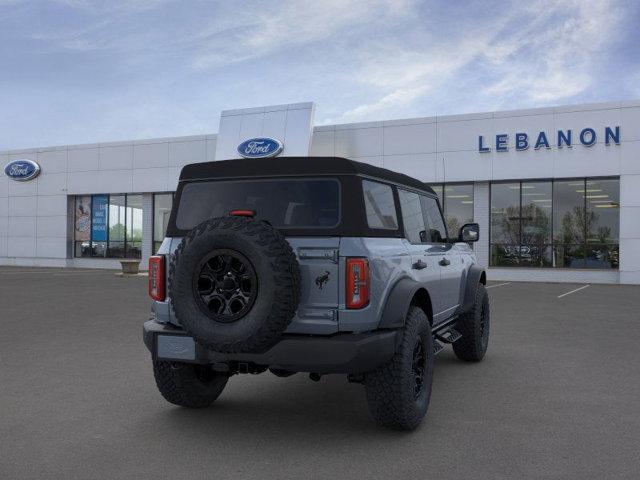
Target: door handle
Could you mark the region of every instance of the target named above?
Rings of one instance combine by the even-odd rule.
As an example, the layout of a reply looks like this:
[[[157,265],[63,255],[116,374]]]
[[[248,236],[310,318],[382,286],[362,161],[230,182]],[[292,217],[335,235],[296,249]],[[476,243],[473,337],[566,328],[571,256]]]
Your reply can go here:
[[[439,265],[443,266],[447,266],[451,264],[451,263],[447,258],[443,258],[439,261]]]
[[[428,266],[425,262],[421,260],[417,260],[416,262],[412,264],[412,268],[417,270],[421,270],[427,267]]]

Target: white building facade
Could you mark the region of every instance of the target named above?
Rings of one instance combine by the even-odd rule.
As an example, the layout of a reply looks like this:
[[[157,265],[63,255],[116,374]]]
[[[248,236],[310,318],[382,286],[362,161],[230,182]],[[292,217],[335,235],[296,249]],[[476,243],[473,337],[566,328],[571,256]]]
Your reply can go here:
[[[306,103],[226,111],[220,117],[219,134],[43,148],[0,152],[0,165],[7,165],[0,177],[0,265],[118,268],[119,257],[142,258],[142,266],[161,241],[182,165],[238,157],[237,146],[250,138],[275,138],[282,146],[281,156],[341,156],[401,172],[433,185],[439,195],[451,234],[468,220],[480,223],[481,239],[474,247],[480,263],[487,267],[491,280],[557,281],[640,284],[640,100],[609,103],[334,125],[313,126],[314,104]],[[29,181],[19,177],[25,161],[38,165],[40,173]]]

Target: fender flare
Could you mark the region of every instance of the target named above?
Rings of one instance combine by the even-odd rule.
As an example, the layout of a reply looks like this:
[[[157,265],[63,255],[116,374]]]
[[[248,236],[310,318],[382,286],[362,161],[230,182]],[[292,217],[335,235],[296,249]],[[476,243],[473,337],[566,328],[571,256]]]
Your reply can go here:
[[[379,324],[379,328],[386,329],[399,328],[403,326],[413,297],[417,291],[423,288],[419,283],[406,277],[399,280],[392,288],[387,297],[386,301]]]
[[[486,273],[484,269],[477,265],[472,265],[467,274],[466,280],[466,284],[464,288],[464,294],[461,306],[460,313],[468,312],[473,306],[475,299],[477,288],[480,283],[486,284]]]

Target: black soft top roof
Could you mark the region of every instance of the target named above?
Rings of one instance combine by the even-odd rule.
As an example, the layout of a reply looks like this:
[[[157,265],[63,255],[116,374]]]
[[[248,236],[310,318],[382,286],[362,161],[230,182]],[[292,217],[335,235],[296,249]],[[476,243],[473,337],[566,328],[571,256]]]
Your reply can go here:
[[[375,178],[392,183],[403,185],[435,194],[433,190],[426,184],[412,177],[368,164],[339,157],[278,157],[262,159],[242,159],[197,163],[184,166],[180,175],[180,181],[229,178],[273,177],[292,176],[308,176],[357,175]]]

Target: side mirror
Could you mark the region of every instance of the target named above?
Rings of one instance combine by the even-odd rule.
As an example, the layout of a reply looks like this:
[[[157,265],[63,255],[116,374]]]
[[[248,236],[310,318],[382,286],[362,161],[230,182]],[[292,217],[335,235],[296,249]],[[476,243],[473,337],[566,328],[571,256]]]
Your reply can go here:
[[[419,236],[420,240],[422,243],[426,243],[427,239],[426,231],[424,230],[423,230],[419,232]]]
[[[459,232],[458,241],[460,242],[464,242],[468,243],[473,242],[477,242],[479,239],[479,224],[475,223],[469,223],[462,226]]]

